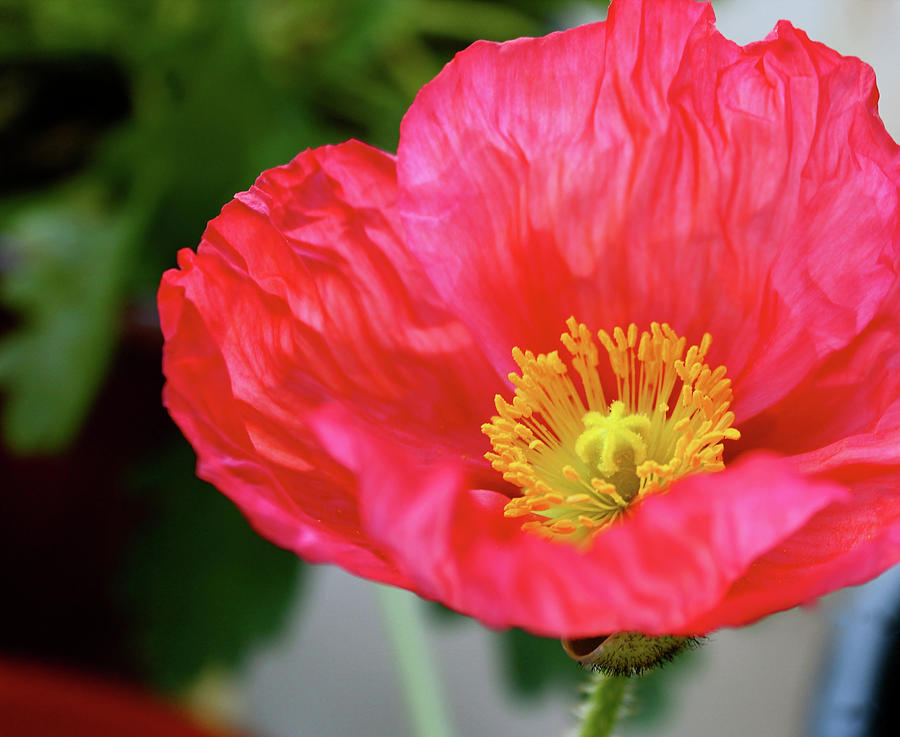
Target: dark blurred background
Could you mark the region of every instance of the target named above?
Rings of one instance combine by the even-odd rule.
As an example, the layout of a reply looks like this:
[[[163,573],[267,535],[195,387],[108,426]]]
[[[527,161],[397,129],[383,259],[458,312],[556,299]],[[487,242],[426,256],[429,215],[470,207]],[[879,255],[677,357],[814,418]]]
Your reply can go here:
[[[0,0],[0,505],[0,662],[39,663],[153,692],[221,722],[231,717],[227,675],[246,665],[248,654],[284,635],[288,615],[302,621],[313,574],[291,555],[258,538],[226,499],[193,476],[195,456],[161,406],[160,337],[155,305],[155,289],[179,248],[196,246],[207,220],[265,169],[286,162],[300,150],[353,137],[395,151],[400,119],[416,93],[456,52],[478,38],[501,40],[545,32],[602,17],[606,2],[416,0]],[[515,632],[484,635],[508,691],[533,702],[551,692],[570,692],[583,676],[564,658],[557,643]],[[900,20],[900,1],[876,0],[861,14],[853,2],[731,3],[734,29],[754,13],[765,17],[744,42],[764,36],[778,18],[795,6],[815,25],[824,5],[853,47],[841,50],[866,57],[866,46],[893,44],[876,6]],[[649,723],[663,711],[665,676],[642,682],[641,714]],[[437,628],[461,626],[456,616],[431,607]],[[885,100],[897,111],[896,85]]]

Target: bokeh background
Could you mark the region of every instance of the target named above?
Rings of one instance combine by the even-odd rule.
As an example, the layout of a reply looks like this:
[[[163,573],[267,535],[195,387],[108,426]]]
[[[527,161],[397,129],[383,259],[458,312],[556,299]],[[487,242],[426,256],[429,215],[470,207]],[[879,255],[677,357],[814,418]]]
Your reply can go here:
[[[371,585],[338,571],[309,567],[257,537],[226,499],[193,476],[194,455],[160,405],[160,338],[155,308],[156,284],[179,248],[196,244],[207,220],[262,170],[287,161],[300,150],[353,137],[395,151],[400,119],[420,86],[472,40],[535,35],[604,17],[607,3],[544,0],[0,0],[0,492],[0,664],[42,664],[75,680],[112,682],[153,694],[213,728],[263,737],[412,736],[388,633],[383,625],[392,605]],[[898,588],[885,578],[873,588],[836,595],[816,608],[777,615],[751,628],[714,634],[707,646],[639,684],[624,733],[634,735],[851,735],[827,730],[861,709],[834,680],[866,659],[843,645],[854,625],[893,617],[879,602]],[[517,632],[497,633],[416,599],[428,638],[428,656],[444,691],[451,735],[558,736],[571,729],[581,674],[554,643]],[[741,44],[764,37],[782,16],[842,53],[859,56],[874,66],[882,95],[881,115],[895,138],[900,137],[900,0],[723,0],[714,3],[721,31]],[[886,680],[878,667],[866,665],[853,682]],[[17,699],[0,678],[0,705]]]

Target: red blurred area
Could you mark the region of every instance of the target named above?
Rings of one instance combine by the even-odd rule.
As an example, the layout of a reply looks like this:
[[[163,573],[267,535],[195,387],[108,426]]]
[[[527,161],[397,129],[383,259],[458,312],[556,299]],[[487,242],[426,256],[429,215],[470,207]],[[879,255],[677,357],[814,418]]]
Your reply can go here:
[[[171,705],[140,691],[83,674],[21,662],[0,660],[0,733],[5,737],[225,737],[224,733],[196,724]]]

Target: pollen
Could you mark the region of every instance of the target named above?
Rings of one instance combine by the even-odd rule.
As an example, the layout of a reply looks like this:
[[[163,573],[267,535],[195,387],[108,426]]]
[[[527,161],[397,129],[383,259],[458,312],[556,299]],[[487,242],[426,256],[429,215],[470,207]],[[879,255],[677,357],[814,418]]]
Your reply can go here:
[[[636,325],[596,333],[609,364],[602,366],[610,396],[603,391],[600,348],[587,327],[570,317],[560,340],[567,354],[564,360],[557,351],[537,355],[514,347],[512,355],[521,372],[508,375],[516,391],[510,403],[498,394],[495,398],[496,415],[481,427],[493,447],[485,456],[505,480],[521,488],[522,494],[507,502],[505,516],[523,519],[523,529],[543,537],[579,543],[586,542],[621,517],[638,501],[648,495],[667,491],[676,480],[690,475],[723,471],[723,441],[739,438],[730,409],[732,390],[724,365],[712,370],[704,361],[713,339],[706,333],[698,345],[690,345],[667,324],[651,323],[650,329],[639,333]]]

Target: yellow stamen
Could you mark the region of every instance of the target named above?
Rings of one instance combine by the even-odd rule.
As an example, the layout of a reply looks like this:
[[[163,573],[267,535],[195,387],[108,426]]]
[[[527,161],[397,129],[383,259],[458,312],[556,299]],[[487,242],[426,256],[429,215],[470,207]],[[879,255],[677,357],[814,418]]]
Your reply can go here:
[[[570,355],[564,362],[556,351],[538,355],[514,347],[512,354],[521,372],[508,375],[516,391],[511,403],[499,396],[495,397],[496,416],[481,428],[493,445],[486,457],[505,480],[522,488],[522,496],[512,499],[505,508],[506,517],[528,517],[522,528],[551,539],[585,541],[617,519],[637,498],[666,490],[675,480],[691,474],[722,471],[722,440],[741,437],[732,426],[734,415],[729,409],[733,391],[724,366],[711,370],[704,360],[712,341],[708,333],[692,347],[666,324],[652,323],[649,330],[639,333],[636,325],[614,329],[612,335],[602,330],[596,335],[607,354],[616,383],[617,399],[608,404],[601,381],[599,350],[588,328],[571,317],[560,340]],[[572,369],[579,379],[573,382]]]

